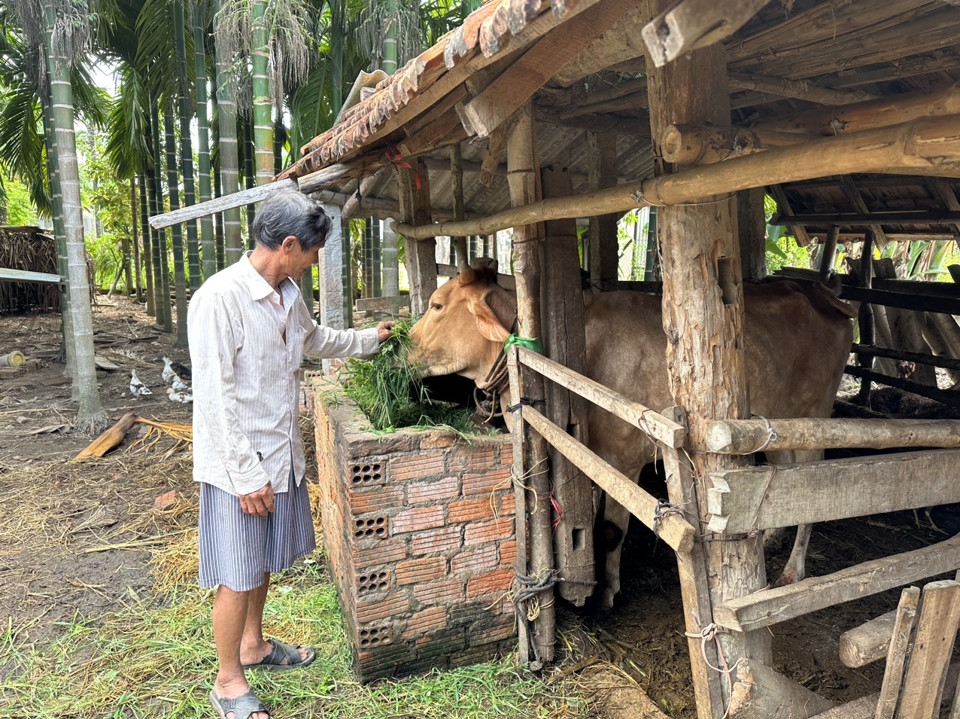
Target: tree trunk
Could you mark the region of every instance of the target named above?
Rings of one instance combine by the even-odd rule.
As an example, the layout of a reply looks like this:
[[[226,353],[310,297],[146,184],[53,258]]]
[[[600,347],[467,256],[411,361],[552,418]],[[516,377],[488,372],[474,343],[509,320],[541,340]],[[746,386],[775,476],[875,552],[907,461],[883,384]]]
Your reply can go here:
[[[160,229],[153,232],[152,244],[156,317],[158,324],[167,332],[173,331],[169,281],[169,263],[166,230]],[[148,169],[148,177],[151,181],[151,215],[160,214],[163,210],[163,198],[160,171],[162,160],[160,141],[160,127],[156,100],[151,102],[151,140],[154,158],[153,169]]]
[[[172,245],[174,265],[177,347],[183,349],[188,348],[187,325],[187,295],[183,243],[181,227],[177,224],[172,226]],[[164,119],[167,179],[170,211],[176,210],[180,207],[177,166],[176,140],[174,130],[173,98],[168,98],[164,105]]]
[[[397,235],[392,228],[391,223],[388,219],[382,223],[383,233],[382,245],[383,285],[383,294],[387,297],[399,296],[399,259]]]
[[[231,57],[226,57],[221,41],[216,43],[217,93],[216,91],[219,120],[220,175],[222,186],[222,194],[229,195],[239,191],[239,167],[237,141],[236,93],[230,83]],[[243,252],[239,208],[233,208],[223,212],[224,250],[224,264],[231,265],[238,261]],[[222,0],[217,0],[216,8],[219,13],[222,6]]]
[[[190,124],[195,111],[192,106],[187,69],[187,62],[183,0],[174,0],[174,32],[177,51],[180,137],[180,159],[184,190],[184,203],[188,206],[196,204],[192,145]],[[189,220],[186,225],[190,289],[198,289],[202,282],[200,263],[200,255],[196,220]]]
[[[207,75],[204,37],[206,29],[200,24],[198,8],[195,8],[193,18],[195,77],[195,89],[198,142],[198,159],[199,199],[201,203],[212,199],[210,153],[210,134],[207,113]],[[208,215],[200,219],[200,237],[203,278],[208,278],[217,271],[216,242],[212,217]]]
[[[141,302],[142,292],[140,274],[140,260],[138,226],[138,209],[135,178],[130,178],[130,204],[132,235],[132,259],[131,256],[131,240],[124,239],[124,262],[126,287],[128,296],[134,291],[137,303]],[[133,271],[131,274],[131,258],[133,262]]]
[[[156,317],[156,307],[155,300],[151,237],[152,231],[148,223],[148,191],[146,175],[142,172],[138,175],[139,193],[140,225],[142,229],[142,251],[141,255],[144,271],[146,290],[146,309],[148,316]]]
[[[272,180],[274,173],[274,151],[273,124],[271,108],[271,81],[269,73],[269,38],[265,18],[267,0],[253,0],[252,76],[253,88],[253,132],[255,148],[256,185],[264,185]]]
[[[78,431],[88,434],[97,434],[106,424],[106,417],[99,398],[94,357],[92,315],[83,230],[79,170],[75,144],[73,94],[70,79],[70,60],[74,51],[68,38],[54,37],[53,30],[57,22],[59,3],[54,0],[44,0],[43,6],[46,25],[45,40],[50,79],[53,127],[55,131],[67,257],[67,291],[69,295],[69,311],[73,333],[73,344],[67,348],[74,361],[74,393],[79,404],[78,414],[74,424]]]

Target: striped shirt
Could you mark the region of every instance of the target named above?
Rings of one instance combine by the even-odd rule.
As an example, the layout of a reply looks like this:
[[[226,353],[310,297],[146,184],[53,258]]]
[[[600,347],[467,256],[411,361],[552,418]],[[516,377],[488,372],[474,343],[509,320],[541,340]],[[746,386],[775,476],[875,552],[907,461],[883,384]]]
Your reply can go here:
[[[283,299],[256,270],[245,254],[239,262],[211,276],[191,298],[188,316],[188,331],[193,381],[193,431],[194,481],[210,483],[234,495],[248,494],[272,482],[274,492],[285,492],[291,471],[298,486],[306,469],[298,424],[299,370],[304,354],[327,358],[372,354],[379,348],[377,329],[339,331],[318,325],[310,316],[296,282],[289,278],[282,283]]]

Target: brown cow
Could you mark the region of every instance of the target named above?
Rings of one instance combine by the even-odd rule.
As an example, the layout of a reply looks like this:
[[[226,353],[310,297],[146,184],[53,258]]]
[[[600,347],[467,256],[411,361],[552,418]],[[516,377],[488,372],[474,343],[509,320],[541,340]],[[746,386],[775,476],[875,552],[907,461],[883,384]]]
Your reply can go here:
[[[801,286],[795,282],[749,285],[745,297],[746,361],[751,412],[767,418],[828,417],[852,341],[852,309],[823,286]],[[410,331],[413,342],[410,360],[419,364],[425,376],[460,374],[484,387],[517,315],[515,294],[497,285],[495,263],[478,261],[433,293],[427,311]],[[648,407],[659,409],[671,405],[665,360],[666,340],[662,325],[660,298],[635,292],[585,293],[586,375]],[[642,467],[655,459],[654,444],[636,428],[591,404],[588,421],[588,446],[627,476],[637,478]],[[781,583],[802,579],[809,529],[801,527]],[[608,608],[619,589],[619,564],[622,541],[618,541],[606,559],[606,584],[601,601]],[[624,536],[630,515],[617,503],[607,498],[604,518],[620,528],[619,537]],[[771,461],[810,461],[820,458],[820,452],[769,453]]]

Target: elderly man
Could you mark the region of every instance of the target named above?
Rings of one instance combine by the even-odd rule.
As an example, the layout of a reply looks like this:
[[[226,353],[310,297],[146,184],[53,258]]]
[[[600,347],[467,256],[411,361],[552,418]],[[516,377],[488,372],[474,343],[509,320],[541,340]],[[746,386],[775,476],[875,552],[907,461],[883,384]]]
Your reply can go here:
[[[257,245],[236,263],[208,279],[192,298],[188,319],[194,394],[194,480],[200,483],[200,585],[218,587],[213,606],[213,632],[220,667],[209,699],[222,719],[268,719],[270,715],[249,688],[245,668],[288,669],[308,666],[314,659],[314,650],[264,637],[261,623],[271,573],[284,569],[316,547],[304,474],[304,454],[298,428],[299,370],[302,356],[337,357],[372,354],[391,333],[392,322],[369,329],[336,331],[319,325],[312,319],[301,296],[297,279],[316,262],[331,225],[321,206],[297,191],[279,192],[263,202],[251,228]]]

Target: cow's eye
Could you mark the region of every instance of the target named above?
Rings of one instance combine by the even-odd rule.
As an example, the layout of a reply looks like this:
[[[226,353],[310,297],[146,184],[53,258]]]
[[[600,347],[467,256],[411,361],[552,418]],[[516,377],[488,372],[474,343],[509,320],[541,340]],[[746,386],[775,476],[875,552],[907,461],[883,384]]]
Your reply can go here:
[[[443,307],[443,305],[439,303],[435,302],[431,304],[432,309],[440,311]]]

